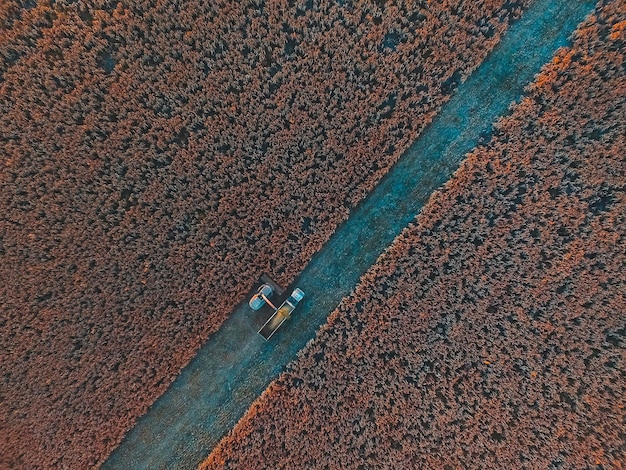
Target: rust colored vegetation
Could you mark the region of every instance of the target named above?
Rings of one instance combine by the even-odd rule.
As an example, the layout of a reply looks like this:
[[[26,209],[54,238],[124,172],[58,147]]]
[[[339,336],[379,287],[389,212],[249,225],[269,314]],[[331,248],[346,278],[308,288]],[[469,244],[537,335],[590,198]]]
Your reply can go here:
[[[528,1],[427,2],[257,1],[122,2],[102,0],[90,1],[0,1],[0,468],[86,468],[102,462],[136,420],[163,391],[264,270],[287,285],[431,119],[459,82],[479,64]]]

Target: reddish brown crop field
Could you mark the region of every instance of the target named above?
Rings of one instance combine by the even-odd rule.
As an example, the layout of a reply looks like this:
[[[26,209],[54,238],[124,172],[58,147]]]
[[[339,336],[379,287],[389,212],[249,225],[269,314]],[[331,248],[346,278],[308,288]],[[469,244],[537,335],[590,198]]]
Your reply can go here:
[[[620,469],[626,461],[626,367],[624,351],[626,344],[626,73],[625,60],[626,21],[624,1],[617,1],[581,26],[572,49],[561,51],[545,69],[512,114],[499,122],[491,141],[472,152],[450,182],[433,196],[421,214],[363,279],[355,293],[338,307],[316,338],[280,378],[273,383],[226,439],[213,452],[201,468],[603,468]]]
[[[430,120],[460,80],[475,68],[498,40],[503,30],[529,1],[488,0],[462,6],[454,2],[312,2],[308,1],[72,2],[44,0],[33,2],[0,1],[0,208],[0,468],[84,468],[102,461],[134,422],[163,391],[264,270],[286,283],[291,281],[354,205],[367,193]]]

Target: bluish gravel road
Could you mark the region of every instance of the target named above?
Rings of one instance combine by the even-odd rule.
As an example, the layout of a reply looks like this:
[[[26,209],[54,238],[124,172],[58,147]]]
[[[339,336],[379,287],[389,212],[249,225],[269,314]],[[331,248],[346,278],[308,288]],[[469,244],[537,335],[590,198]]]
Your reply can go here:
[[[465,83],[461,84],[435,120],[401,158],[369,196],[353,212],[327,243],[311,260],[295,284],[308,294],[293,315],[268,343],[257,334],[259,321],[245,304],[237,306],[220,330],[212,336],[166,392],[137,423],[101,468],[108,469],[193,469],[245,413],[253,402],[307,343],[342,299],[354,289],[360,278],[419,212],[432,192],[448,180],[464,157],[477,143],[481,134],[489,132],[496,118],[506,113],[510,103],[520,98],[524,87],[561,46],[568,46],[568,37],[594,6],[593,1],[537,0],[509,30],[497,47]]]

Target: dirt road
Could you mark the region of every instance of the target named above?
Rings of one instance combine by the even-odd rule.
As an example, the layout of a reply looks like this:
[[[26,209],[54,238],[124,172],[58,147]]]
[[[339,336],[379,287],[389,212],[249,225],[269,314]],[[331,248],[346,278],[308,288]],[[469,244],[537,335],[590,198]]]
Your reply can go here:
[[[296,285],[306,292],[306,298],[269,344],[256,333],[259,320],[246,304],[238,306],[219,332],[213,335],[172,386],[139,421],[104,465],[104,469],[125,468],[193,468],[206,456],[224,434],[228,432],[266,387],[309,340],[344,296],[352,291],[359,279],[397,235],[413,220],[432,192],[450,177],[466,153],[474,147],[482,135],[487,135],[495,119],[506,112],[510,102],[517,100],[542,65],[550,60],[557,48],[566,45],[568,36],[593,8],[593,2],[578,2],[539,0],[509,30],[497,48],[466,82],[462,84],[440,114],[364,202],[360,205],[304,270]]]

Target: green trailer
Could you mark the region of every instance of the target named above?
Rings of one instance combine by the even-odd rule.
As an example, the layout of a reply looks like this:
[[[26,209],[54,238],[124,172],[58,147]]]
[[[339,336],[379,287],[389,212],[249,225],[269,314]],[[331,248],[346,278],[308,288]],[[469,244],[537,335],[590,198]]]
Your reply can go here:
[[[303,291],[298,288],[296,288],[288,298],[276,309],[274,313],[265,323],[258,332],[267,342],[287,319],[288,319],[295,308],[305,295]]]

